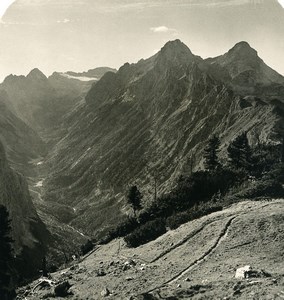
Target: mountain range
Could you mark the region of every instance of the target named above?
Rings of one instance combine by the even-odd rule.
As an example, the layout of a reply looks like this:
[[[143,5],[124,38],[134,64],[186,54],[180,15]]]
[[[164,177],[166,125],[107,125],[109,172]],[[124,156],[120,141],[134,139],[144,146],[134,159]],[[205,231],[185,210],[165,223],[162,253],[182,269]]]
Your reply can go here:
[[[47,156],[46,163],[50,172],[46,179],[44,199],[52,204],[59,203],[77,211],[70,219],[72,225],[94,236],[100,236],[122,219],[127,209],[124,199],[130,185],[135,184],[140,187],[144,196],[145,206],[154,199],[155,173],[159,178],[157,184],[158,194],[166,193],[174,186],[176,178],[193,162],[195,170],[202,168],[203,149],[208,138],[216,133],[221,139],[221,155],[224,159],[228,143],[241,132],[246,131],[252,145],[260,141],[267,143],[280,143],[283,135],[283,77],[271,69],[258,57],[257,52],[245,42],[240,42],[222,56],[204,60],[192,53],[188,47],[179,40],[169,42],[154,56],[134,64],[125,63],[116,73],[108,72],[90,89],[85,98],[65,119],[63,125],[68,131]],[[260,96],[259,90],[269,91]]]
[[[0,86],[8,95],[15,111],[22,120],[33,128],[38,131],[44,131],[48,128],[56,126],[61,119],[87,92],[91,87],[94,82],[99,80],[104,73],[115,69],[105,68],[97,68],[84,73],[73,73],[71,77],[70,72],[65,73],[55,72],[48,78],[38,69],[34,69],[26,76],[9,75]],[[81,79],[84,74],[84,80]]]
[[[99,239],[132,213],[125,199],[130,186],[137,185],[143,194],[143,206],[147,207],[158,197],[171,191],[179,175],[203,168],[203,151],[208,139],[214,135],[220,136],[221,145],[220,158],[225,161],[227,145],[241,132],[246,132],[251,146],[260,142],[268,144],[281,144],[284,132],[284,78],[265,64],[254,49],[247,42],[240,42],[223,55],[213,58],[204,59],[192,53],[190,49],[179,40],[169,42],[155,55],[132,64],[126,63],[118,70],[107,68],[99,68],[80,73],[72,72],[56,72],[47,78],[39,69],[34,69],[26,76],[9,75],[0,86],[0,137],[7,154],[7,160],[2,149],[2,202],[8,207],[13,221],[13,232],[19,250],[27,244],[31,250],[36,245],[49,244],[52,252],[61,255],[61,263],[67,253],[75,250],[90,237]],[[34,223],[37,230],[47,239],[41,240],[35,232]],[[30,193],[26,182],[20,172],[27,177]],[[26,224],[22,228],[18,227],[20,223]],[[9,184],[4,178],[10,178]],[[34,252],[29,251],[28,258]]]

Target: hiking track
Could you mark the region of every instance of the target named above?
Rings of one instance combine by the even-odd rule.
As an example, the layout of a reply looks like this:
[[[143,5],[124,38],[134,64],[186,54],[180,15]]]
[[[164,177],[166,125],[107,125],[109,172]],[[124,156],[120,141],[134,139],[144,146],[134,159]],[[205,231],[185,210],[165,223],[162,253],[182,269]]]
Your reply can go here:
[[[229,219],[224,227],[220,233],[214,244],[200,257],[193,262],[188,266],[173,277],[158,286],[155,287],[143,293],[147,294],[150,293],[167,285],[175,282],[205,260],[208,256],[214,252],[215,250],[222,242],[226,237],[231,224],[236,217],[237,216],[234,216]],[[193,236],[199,232],[203,230],[204,227],[213,222],[211,222],[200,228],[197,230],[198,232],[195,231],[191,236]],[[182,245],[181,241],[178,246]],[[173,249],[171,249],[168,253],[172,251]],[[176,248],[178,247],[174,247],[174,250]],[[155,257],[155,261],[157,260]],[[188,237],[187,240],[189,239]]]

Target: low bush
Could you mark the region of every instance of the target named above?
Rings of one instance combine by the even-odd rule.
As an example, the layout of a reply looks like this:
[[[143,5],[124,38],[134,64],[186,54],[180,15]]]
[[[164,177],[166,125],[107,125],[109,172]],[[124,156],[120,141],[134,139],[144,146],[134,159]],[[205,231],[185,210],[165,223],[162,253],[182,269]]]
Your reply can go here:
[[[87,242],[80,247],[82,255],[84,255],[88,253],[93,250],[94,246],[93,242],[90,240],[87,241]]]
[[[220,211],[224,208],[220,205],[216,206],[210,206],[206,207],[202,206],[196,206],[184,212],[179,213],[171,216],[167,218],[166,222],[166,226],[170,228],[171,229],[175,229],[179,227],[181,225],[185,223],[204,216],[214,212]]]
[[[124,239],[127,244],[128,247],[138,247],[138,246],[146,243],[155,239],[160,236],[166,232],[166,226],[165,219],[161,218],[159,218],[152,221],[150,221],[141,226],[137,228],[131,233],[127,235]]]

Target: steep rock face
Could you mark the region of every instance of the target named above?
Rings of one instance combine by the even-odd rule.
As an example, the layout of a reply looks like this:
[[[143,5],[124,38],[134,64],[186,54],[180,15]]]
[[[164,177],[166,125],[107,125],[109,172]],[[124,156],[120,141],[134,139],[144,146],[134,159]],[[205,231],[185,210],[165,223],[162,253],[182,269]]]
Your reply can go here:
[[[48,201],[55,201],[77,210],[71,223],[99,236],[98,227],[102,231],[119,221],[125,207],[123,200],[128,186],[134,183],[141,187],[144,194],[144,201],[153,200],[154,184],[153,176],[159,175],[158,186],[160,193],[168,191],[179,174],[193,161],[197,169],[202,162],[202,150],[207,139],[213,134],[221,135],[223,153],[229,141],[244,130],[248,131],[252,143],[258,138],[265,141],[271,140],[277,143],[283,131],[283,110],[277,105],[251,99],[243,99],[232,91],[226,80],[214,75],[207,62],[196,56],[181,42],[177,40],[166,44],[158,54],[146,60],[142,60],[135,64],[124,64],[116,74],[107,72],[98,83],[92,87],[86,97],[87,105],[81,104],[67,119],[65,125],[69,130],[67,134],[59,143],[48,159],[52,171],[47,183],[48,190],[44,198]],[[248,104],[243,106],[244,101]]]
[[[45,253],[45,248],[50,237],[47,230],[37,214],[29,193],[27,183],[23,176],[11,169],[6,158],[4,147],[0,141],[0,204],[5,206],[8,210],[11,218],[12,234],[14,241],[13,247],[17,258],[17,267],[21,276],[28,277],[36,274],[41,266],[41,261]]]
[[[9,160],[16,169],[22,172],[27,174],[28,171],[27,166],[29,162],[40,157],[45,154],[45,146],[43,142],[34,130],[27,125],[17,116],[9,98],[6,92],[0,89],[0,139],[4,144],[6,148],[8,157]]]

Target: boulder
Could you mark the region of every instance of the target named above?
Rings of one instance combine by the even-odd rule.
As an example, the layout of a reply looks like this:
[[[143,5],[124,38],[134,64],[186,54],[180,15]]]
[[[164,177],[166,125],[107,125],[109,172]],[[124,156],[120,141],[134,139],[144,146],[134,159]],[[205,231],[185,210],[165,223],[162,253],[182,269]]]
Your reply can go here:
[[[248,265],[237,269],[236,271],[235,278],[239,279],[252,278],[258,278],[271,277],[271,274],[263,270],[257,271],[259,270],[255,270],[250,266]]]
[[[110,295],[110,292],[106,286],[101,292],[101,296],[104,297],[106,297]]]
[[[252,267],[248,265],[245,266],[240,268],[239,267],[236,271],[235,276],[236,279],[243,279],[247,278],[247,276],[248,272],[252,271]]]

